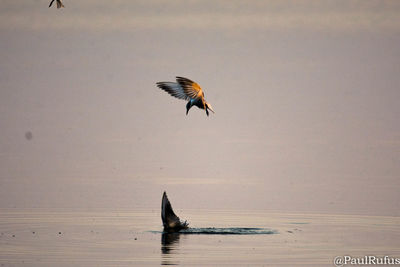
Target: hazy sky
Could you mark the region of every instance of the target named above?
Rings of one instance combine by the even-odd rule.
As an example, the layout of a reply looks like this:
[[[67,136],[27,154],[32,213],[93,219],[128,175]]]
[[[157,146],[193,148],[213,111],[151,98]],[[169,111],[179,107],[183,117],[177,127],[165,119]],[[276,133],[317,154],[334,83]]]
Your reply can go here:
[[[110,208],[114,209],[159,208],[163,189],[167,191],[173,204],[178,209],[260,209],[285,211],[400,215],[400,1],[117,1],[94,0],[80,1],[64,0],[65,9],[48,8],[49,1],[2,1],[0,8],[0,208]],[[185,116],[185,102],[171,97],[154,85],[159,81],[173,81],[175,76],[184,76],[199,82],[216,113],[207,117],[204,111],[194,108]]]

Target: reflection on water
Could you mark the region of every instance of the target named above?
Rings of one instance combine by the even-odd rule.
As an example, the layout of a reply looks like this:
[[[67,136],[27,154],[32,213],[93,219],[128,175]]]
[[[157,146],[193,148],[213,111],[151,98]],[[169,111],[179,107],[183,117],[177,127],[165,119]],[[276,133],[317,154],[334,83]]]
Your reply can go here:
[[[198,235],[260,235],[277,234],[278,231],[265,228],[234,227],[228,228],[221,228],[207,227],[205,228],[189,228],[176,233],[171,233],[161,232],[161,243],[162,258],[161,265],[179,265],[179,261],[173,260],[177,258],[173,256],[179,254],[179,245],[180,235],[191,235],[189,234]],[[154,233],[160,233],[159,231],[151,231]]]
[[[169,254],[176,254],[178,250],[179,246],[180,233],[162,233],[161,238],[161,242],[162,260],[161,265],[177,265],[180,263],[176,261],[173,261],[173,257]]]

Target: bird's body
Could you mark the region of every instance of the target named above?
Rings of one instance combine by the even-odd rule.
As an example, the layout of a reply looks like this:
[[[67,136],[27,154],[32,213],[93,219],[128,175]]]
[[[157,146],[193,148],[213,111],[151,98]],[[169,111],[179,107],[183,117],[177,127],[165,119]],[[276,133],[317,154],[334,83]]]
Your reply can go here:
[[[171,95],[179,99],[187,100],[188,102],[186,106],[186,115],[192,106],[196,106],[201,109],[205,110],[208,117],[209,113],[208,110],[214,112],[210,104],[206,101],[204,97],[204,93],[199,85],[191,80],[183,77],[176,77],[176,82],[157,82],[157,86]]]
[[[64,6],[61,0],[56,0],[57,6],[58,9],[64,7]],[[49,5],[49,9],[50,8],[55,0],[52,0]]]

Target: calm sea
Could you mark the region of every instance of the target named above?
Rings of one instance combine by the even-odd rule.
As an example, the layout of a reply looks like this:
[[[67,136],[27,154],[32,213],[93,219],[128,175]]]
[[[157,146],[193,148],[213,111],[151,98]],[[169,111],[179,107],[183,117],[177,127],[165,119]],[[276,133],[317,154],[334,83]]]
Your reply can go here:
[[[262,212],[263,211],[202,210],[176,211],[181,218],[188,220],[192,228],[188,233],[167,235],[163,234],[159,210],[113,211],[66,211],[34,209],[35,210],[0,210],[0,266],[154,266],[167,265],[190,266],[334,266],[333,261],[336,256],[364,257],[368,256],[400,258],[400,217],[343,215],[323,214],[297,214]]]

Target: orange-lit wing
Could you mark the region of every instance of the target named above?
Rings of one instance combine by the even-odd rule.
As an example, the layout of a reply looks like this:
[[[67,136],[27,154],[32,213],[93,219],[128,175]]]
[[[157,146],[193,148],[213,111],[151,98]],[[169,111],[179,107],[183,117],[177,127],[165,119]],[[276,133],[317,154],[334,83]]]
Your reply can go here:
[[[179,84],[182,87],[184,92],[189,98],[193,99],[204,95],[201,88],[197,83],[192,81],[192,80],[182,77],[176,77],[176,79]]]

